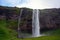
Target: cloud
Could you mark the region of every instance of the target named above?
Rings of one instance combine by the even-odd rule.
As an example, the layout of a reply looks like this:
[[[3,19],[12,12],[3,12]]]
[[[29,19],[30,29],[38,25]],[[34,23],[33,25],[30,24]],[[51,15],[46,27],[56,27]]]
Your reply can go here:
[[[50,8],[56,8],[60,7],[59,2],[60,4],[60,0],[1,0],[0,3],[0,4],[9,6],[13,6],[22,7],[35,8],[39,9]]]
[[[1,3],[3,5],[11,6],[22,5],[27,3],[29,1],[27,0],[1,0],[0,4]]]
[[[48,5],[43,2],[45,1],[39,0],[30,0],[26,3],[24,3],[20,5],[15,5],[18,7],[26,7],[36,9],[42,9],[47,8],[51,8],[51,6],[48,6]],[[47,5],[47,6],[46,7],[46,5]]]

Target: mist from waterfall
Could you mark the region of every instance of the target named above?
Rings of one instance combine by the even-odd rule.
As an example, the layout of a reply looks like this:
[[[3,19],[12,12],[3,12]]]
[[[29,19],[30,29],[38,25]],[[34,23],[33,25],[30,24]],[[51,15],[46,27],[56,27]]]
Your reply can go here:
[[[39,37],[40,35],[40,31],[39,20],[39,10],[37,9],[33,9],[32,20],[32,36],[35,37]]]

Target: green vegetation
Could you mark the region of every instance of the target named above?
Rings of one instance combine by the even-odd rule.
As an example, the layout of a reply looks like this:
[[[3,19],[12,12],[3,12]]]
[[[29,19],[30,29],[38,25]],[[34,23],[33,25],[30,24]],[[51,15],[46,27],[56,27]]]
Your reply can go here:
[[[0,40],[22,40],[21,38],[17,38],[17,33],[16,30],[17,30],[17,18],[21,10],[22,10],[16,7],[3,7],[3,6],[0,6],[0,14],[1,16],[0,17],[2,18],[0,21]],[[40,22],[42,25],[41,27],[43,27],[43,28],[48,28],[49,27],[49,29],[51,29],[51,26],[52,28],[55,29],[55,28],[60,28],[60,24],[59,23],[60,23],[60,15],[59,14],[60,14],[60,8],[59,9],[45,9],[45,10],[41,10],[41,13],[40,13]],[[56,30],[50,30],[50,31],[46,31],[42,33],[46,34],[46,36],[36,37],[36,38],[23,38],[23,40],[60,40],[60,29],[56,29]],[[21,24],[20,25],[25,25],[29,23],[24,20],[28,20],[29,22],[31,22],[31,17],[32,17],[32,9],[29,9],[29,8],[23,8],[24,10],[22,15],[22,21],[20,22]],[[2,15],[5,15],[7,13],[7,16],[8,18],[7,18],[8,20],[5,20],[5,18],[4,19],[1,17]],[[10,16],[9,18],[8,16]],[[25,26],[22,26],[25,27]],[[6,21],[8,21],[6,22]],[[15,18],[16,18],[16,19]],[[52,26],[53,26],[53,27]],[[48,35],[49,34],[49,35]]]
[[[0,40],[21,40],[23,39],[18,38],[20,39],[17,38],[17,34],[16,31],[13,30],[6,27],[6,21],[2,20],[0,20]],[[55,30],[47,32],[45,33],[51,33],[51,35],[47,36],[43,36],[35,38],[24,38],[23,40],[60,40],[60,29],[56,30]]]
[[[10,29],[6,27],[6,21],[4,20],[0,20],[0,40],[16,40],[17,33],[13,30]]]

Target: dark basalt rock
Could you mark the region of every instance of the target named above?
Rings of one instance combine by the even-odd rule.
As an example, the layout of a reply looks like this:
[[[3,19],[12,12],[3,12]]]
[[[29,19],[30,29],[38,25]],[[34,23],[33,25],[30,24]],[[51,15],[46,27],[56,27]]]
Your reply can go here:
[[[13,22],[13,23],[9,25],[9,28],[17,30],[18,21],[18,17],[20,12],[19,10],[23,9],[23,12],[22,12],[20,26],[21,30],[27,30],[28,33],[30,31],[31,33],[32,29],[32,9],[26,8],[20,8],[20,9],[16,7],[12,8],[14,7],[0,7],[0,16],[0,20],[5,18],[7,18],[5,19],[9,22]],[[39,15],[40,23],[40,27],[41,31],[50,30],[60,28],[60,8],[53,8],[51,9],[44,9],[40,10],[40,15],[39,13],[40,17]],[[14,25],[14,21],[16,21],[16,25]],[[3,18],[1,16],[5,16]]]

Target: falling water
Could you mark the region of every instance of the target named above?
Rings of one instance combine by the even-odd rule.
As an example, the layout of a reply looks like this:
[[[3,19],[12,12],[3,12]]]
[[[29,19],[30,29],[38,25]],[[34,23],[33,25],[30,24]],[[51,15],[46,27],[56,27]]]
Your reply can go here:
[[[22,37],[21,36],[21,32],[20,25],[21,17],[23,9],[21,9],[21,10],[18,17],[18,38]]]
[[[40,31],[39,20],[39,10],[37,9],[33,9],[32,21],[32,35],[33,37],[37,37],[40,36]]]
[[[32,37],[39,37],[40,35],[40,31],[39,20],[39,10],[37,9],[33,9],[32,20]],[[23,9],[21,9],[20,14],[18,20],[18,37],[19,39],[22,35],[21,34],[21,30],[19,26],[20,25],[21,17]]]

